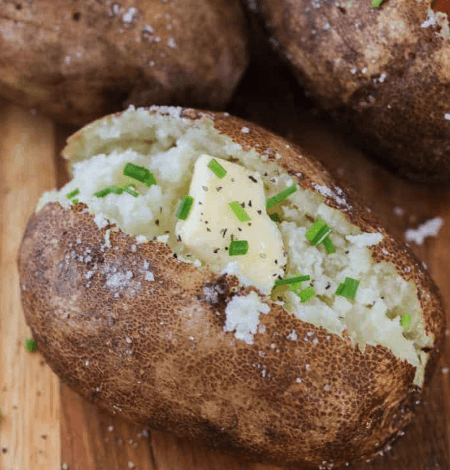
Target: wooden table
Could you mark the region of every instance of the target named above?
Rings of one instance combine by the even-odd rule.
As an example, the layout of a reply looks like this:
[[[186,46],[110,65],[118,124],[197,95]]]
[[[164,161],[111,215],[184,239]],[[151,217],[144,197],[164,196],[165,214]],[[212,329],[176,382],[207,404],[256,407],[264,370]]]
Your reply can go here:
[[[19,284],[16,266],[16,254],[25,224],[41,192],[63,184],[67,179],[67,172],[58,156],[66,137],[74,130],[60,127],[48,119],[4,101],[0,101],[0,266],[0,407],[3,415],[0,421],[0,470],[58,470],[63,467],[72,470],[213,470],[276,470],[276,467],[247,463],[174,437],[127,423],[105,414],[62,385],[37,353],[27,353],[23,344],[29,333],[22,316],[19,295]],[[252,120],[288,137],[322,160],[335,172],[352,183],[361,193],[390,230],[402,239],[407,227],[413,227],[436,215],[444,218],[444,225],[437,238],[428,238],[421,246],[413,245],[412,249],[427,265],[442,291],[448,308],[450,304],[450,187],[420,186],[400,180],[364,157],[362,153],[348,143],[342,129],[318,118],[288,72],[279,64],[268,66],[255,63],[244,79],[229,108],[230,112]],[[402,440],[375,463],[353,466],[358,470],[449,470],[450,466],[448,450],[450,437],[450,375],[447,368],[450,364],[450,349],[447,345],[436,373],[419,415]]]

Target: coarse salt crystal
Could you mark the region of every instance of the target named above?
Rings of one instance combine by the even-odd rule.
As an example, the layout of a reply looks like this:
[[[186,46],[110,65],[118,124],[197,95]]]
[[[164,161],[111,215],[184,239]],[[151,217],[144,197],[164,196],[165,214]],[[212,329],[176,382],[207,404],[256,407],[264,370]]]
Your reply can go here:
[[[130,23],[133,21],[134,17],[134,16],[137,12],[137,9],[133,7],[130,7],[128,11],[124,13],[122,18],[124,23]]]

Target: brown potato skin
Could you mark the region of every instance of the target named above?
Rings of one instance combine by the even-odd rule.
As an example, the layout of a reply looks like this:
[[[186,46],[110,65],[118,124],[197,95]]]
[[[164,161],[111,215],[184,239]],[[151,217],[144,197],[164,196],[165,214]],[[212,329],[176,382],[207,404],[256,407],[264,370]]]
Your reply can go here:
[[[386,164],[403,176],[419,181],[446,180],[450,177],[450,121],[443,117],[449,112],[450,92],[450,39],[439,36],[437,27],[423,28],[430,2],[398,2],[385,0],[380,8],[370,8],[371,0],[352,2],[350,7],[342,2],[298,0],[257,0],[257,14],[271,37],[271,42],[289,63],[300,84],[305,87],[319,105],[338,121],[348,124],[347,132],[370,154]]]
[[[243,458],[289,466],[336,468],[350,461],[373,458],[386,444],[394,441],[411,421],[422,390],[413,384],[414,368],[406,362],[398,359],[386,348],[368,346],[364,355],[350,341],[295,318],[278,305],[271,303],[271,313],[259,317],[266,332],[255,334],[253,345],[235,339],[234,333],[224,333],[226,303],[235,295],[236,277],[218,276],[179,261],[170,248],[156,241],[140,244],[120,230],[111,233],[111,248],[105,247],[106,227],[100,231],[82,203],[67,210],[52,202],[30,218],[19,252],[19,267],[22,299],[26,320],[41,351],[52,368],[71,388],[108,411],[132,420],[238,454]],[[327,204],[344,211],[347,219],[365,231],[380,231],[385,236],[380,244],[371,248],[375,261],[392,261],[401,277],[416,283],[427,332],[436,335],[426,368],[426,383],[430,378],[443,341],[445,324],[443,307],[439,291],[419,261],[402,245],[385,232],[371,213],[351,191],[340,189],[320,163],[303,154],[298,147],[255,125],[221,113],[208,113],[215,127],[248,150],[252,148],[275,159],[276,152],[282,155],[279,164],[293,174],[301,172],[298,182],[305,189],[314,190],[314,185],[324,185],[340,194],[353,209],[339,207],[334,199],[327,199]],[[133,276],[127,285],[119,289],[106,288],[106,273],[115,269],[119,272],[131,271]],[[81,135],[112,118],[107,117],[78,132],[70,140],[64,156],[75,158]],[[221,291],[216,304],[205,299],[203,288],[217,285]],[[145,260],[149,262],[156,282],[146,282],[141,267]],[[186,109],[183,114],[190,119],[205,119],[205,114]],[[95,264],[99,267],[88,280],[85,275]],[[299,341],[286,338],[295,329]],[[240,132],[244,125],[251,130],[248,134]]]
[[[184,105],[223,109],[248,64],[247,39],[247,25],[243,9],[238,0],[185,0],[180,2],[155,0],[95,1],[38,0],[20,2],[5,0],[0,3],[0,95],[25,106],[52,117],[58,121],[75,125],[82,125],[111,112],[120,111],[127,105]],[[153,34],[143,29],[146,25],[153,27]],[[134,15],[129,15],[130,8],[136,8]],[[118,12],[113,7],[117,4],[121,4]]]

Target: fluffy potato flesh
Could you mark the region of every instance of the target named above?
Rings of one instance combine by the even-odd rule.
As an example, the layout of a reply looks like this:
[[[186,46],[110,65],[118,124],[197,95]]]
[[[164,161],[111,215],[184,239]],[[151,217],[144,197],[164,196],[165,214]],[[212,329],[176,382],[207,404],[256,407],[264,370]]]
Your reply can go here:
[[[224,162],[231,161],[258,175],[263,182],[266,199],[293,185],[297,185],[297,191],[275,207],[282,220],[278,225],[287,255],[284,278],[308,274],[311,279],[303,287],[313,286],[316,295],[305,303],[287,287],[276,287],[270,297],[298,319],[323,328],[334,334],[352,339],[363,353],[367,345],[382,345],[416,368],[414,384],[422,385],[427,356],[423,349],[432,346],[434,339],[432,334],[426,334],[416,286],[413,281],[405,281],[388,262],[374,262],[370,248],[382,242],[384,235],[378,232],[364,233],[356,226],[348,222],[344,214],[352,209],[341,189],[316,184],[313,191],[302,189],[297,180],[301,175],[291,175],[277,164],[277,158],[269,160],[267,153],[261,155],[254,150],[246,151],[229,137],[216,131],[211,119],[192,120],[180,118],[180,109],[167,108],[164,115],[131,109],[101,126],[97,126],[87,138],[72,139],[66,151],[74,156],[72,162],[73,179],[59,191],[47,192],[38,204],[38,211],[49,202],[57,202],[68,209],[74,202],[66,196],[76,190],[76,200],[86,204],[100,230],[111,223],[141,243],[151,240],[166,243],[183,263],[192,263],[200,269],[207,268],[218,274],[223,273],[235,275],[246,288],[255,284],[229,256],[229,263],[205,261],[198,251],[195,255],[177,235],[175,214],[181,198],[189,192],[195,164],[205,154]],[[261,297],[248,293],[248,298],[229,306],[226,331],[234,331],[238,339],[251,343],[257,330],[259,316],[267,312],[270,296]],[[336,249],[335,253],[327,254],[322,245],[314,246],[304,236],[317,218],[323,220],[332,230],[330,236]],[[123,175],[124,166],[129,163],[148,168],[155,176],[157,184],[148,187]],[[347,276],[360,282],[354,301],[334,293]],[[135,182],[138,198],[126,192],[96,198],[95,193],[114,184],[118,187]],[[237,226],[223,237],[228,243],[239,236]],[[341,206],[341,210],[329,206],[324,200],[330,196]],[[411,324],[406,330],[400,323],[404,315],[411,316]],[[314,338],[299,338],[295,330],[291,337],[297,341],[308,341]],[[246,190],[237,188],[235,193],[237,201]],[[109,246],[110,228],[105,235],[105,245]],[[250,237],[249,244],[257,243]],[[213,290],[209,296],[218,296]]]

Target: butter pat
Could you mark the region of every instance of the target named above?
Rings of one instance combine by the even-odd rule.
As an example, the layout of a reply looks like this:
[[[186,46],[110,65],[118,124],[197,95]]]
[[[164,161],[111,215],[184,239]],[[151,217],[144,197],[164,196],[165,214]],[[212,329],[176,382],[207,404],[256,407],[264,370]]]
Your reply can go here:
[[[189,193],[195,200],[187,220],[178,222],[176,226],[176,236],[191,251],[215,271],[219,271],[230,263],[237,267],[237,276],[246,284],[253,284],[263,292],[269,294],[278,276],[283,277],[287,259],[281,234],[276,225],[266,213],[266,199],[261,175],[257,172],[252,172],[237,164],[214,157],[227,172],[223,179],[217,176],[207,167],[213,157],[207,155],[201,155],[196,162]],[[246,255],[229,256],[228,251],[231,240],[247,240],[249,248]],[[236,201],[241,205],[251,220],[242,222],[233,211],[229,204]]]

